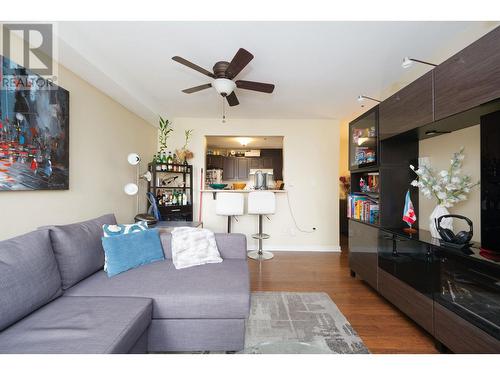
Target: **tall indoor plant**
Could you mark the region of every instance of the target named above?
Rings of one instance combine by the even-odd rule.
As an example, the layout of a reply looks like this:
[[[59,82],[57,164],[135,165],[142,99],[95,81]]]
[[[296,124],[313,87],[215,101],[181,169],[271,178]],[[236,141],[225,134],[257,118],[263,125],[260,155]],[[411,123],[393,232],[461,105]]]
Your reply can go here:
[[[464,151],[464,146],[458,152],[454,153],[448,170],[442,170],[438,173],[429,165],[423,165],[417,169],[412,165],[409,166],[419,178],[411,182],[412,186],[418,187],[424,196],[429,199],[437,199],[437,204],[429,218],[429,225],[432,236],[436,238],[440,238],[435,225],[435,220],[441,216],[449,214],[448,208],[453,207],[455,204],[466,200],[468,195],[473,187],[479,184],[479,182],[473,183],[470,175],[461,175],[461,170],[465,156]],[[452,219],[448,218],[441,221],[441,227],[452,229]]]
[[[167,148],[167,141],[170,136],[170,134],[173,130],[172,126],[172,122],[159,116],[159,130],[158,134],[159,140],[159,144],[160,152],[164,152]]]

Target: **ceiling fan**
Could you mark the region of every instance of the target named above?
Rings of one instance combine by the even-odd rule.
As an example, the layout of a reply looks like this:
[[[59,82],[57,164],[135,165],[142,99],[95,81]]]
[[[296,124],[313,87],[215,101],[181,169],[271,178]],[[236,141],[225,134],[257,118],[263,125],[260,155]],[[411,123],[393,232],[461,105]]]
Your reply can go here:
[[[213,79],[212,83],[209,83],[183,90],[183,92],[189,94],[213,87],[223,98],[224,96],[230,106],[237,106],[239,102],[234,91],[236,88],[250,90],[267,93],[272,93],[274,89],[274,84],[263,83],[259,82],[240,80],[232,81],[248,64],[254,57],[251,53],[241,47],[230,62],[224,61],[217,61],[213,67],[213,73],[181,57],[177,56],[172,57],[173,60],[197,71]]]

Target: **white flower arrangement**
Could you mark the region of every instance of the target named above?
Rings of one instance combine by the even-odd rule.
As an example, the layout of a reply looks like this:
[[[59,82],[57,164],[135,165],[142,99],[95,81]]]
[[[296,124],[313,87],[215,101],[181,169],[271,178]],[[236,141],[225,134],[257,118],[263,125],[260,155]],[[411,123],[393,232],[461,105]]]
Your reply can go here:
[[[461,201],[465,201],[472,188],[479,185],[479,180],[476,184],[472,182],[471,176],[467,175],[460,176],[462,166],[465,156],[463,146],[459,152],[454,153],[449,170],[442,170],[438,173],[430,166],[425,165],[417,169],[412,164],[409,169],[413,170],[418,177],[418,179],[412,181],[411,185],[419,188],[423,195],[428,199],[437,198],[438,204],[448,208]]]

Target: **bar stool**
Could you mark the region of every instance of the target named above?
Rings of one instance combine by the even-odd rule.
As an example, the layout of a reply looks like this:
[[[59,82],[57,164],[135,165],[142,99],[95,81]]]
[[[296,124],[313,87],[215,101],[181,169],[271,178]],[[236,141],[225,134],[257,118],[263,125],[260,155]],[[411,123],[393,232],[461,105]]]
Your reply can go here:
[[[244,212],[244,193],[221,193],[216,193],[216,215],[227,216],[227,232],[231,234],[231,218],[238,215],[241,216]]]
[[[267,234],[263,233],[263,222],[262,224],[263,215],[267,215],[274,214],[276,209],[276,201],[274,192],[258,191],[260,192],[250,192],[248,195],[248,214],[259,215],[258,219],[259,231],[258,233],[252,235],[253,238],[258,240],[258,250],[249,252],[247,257],[258,260],[265,260],[272,259],[274,255],[271,252],[262,250],[262,241],[271,237]]]

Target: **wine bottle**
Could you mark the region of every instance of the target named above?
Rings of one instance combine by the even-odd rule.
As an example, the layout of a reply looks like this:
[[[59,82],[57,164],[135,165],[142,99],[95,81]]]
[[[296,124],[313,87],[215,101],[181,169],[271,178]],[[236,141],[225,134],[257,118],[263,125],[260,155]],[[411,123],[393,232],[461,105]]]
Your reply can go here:
[[[165,171],[166,169],[167,171],[167,165],[166,167],[167,161],[167,159],[165,151],[162,151],[161,160],[161,170]]]
[[[161,156],[159,152],[155,155],[155,165],[156,171],[161,171]]]
[[[169,151],[169,154],[166,160],[167,166],[169,171],[172,171],[173,169],[173,164],[172,166],[173,160],[171,151]]]
[[[173,171],[177,172],[178,170],[178,168],[177,163],[178,165],[177,155],[174,153],[172,157],[173,169]]]

